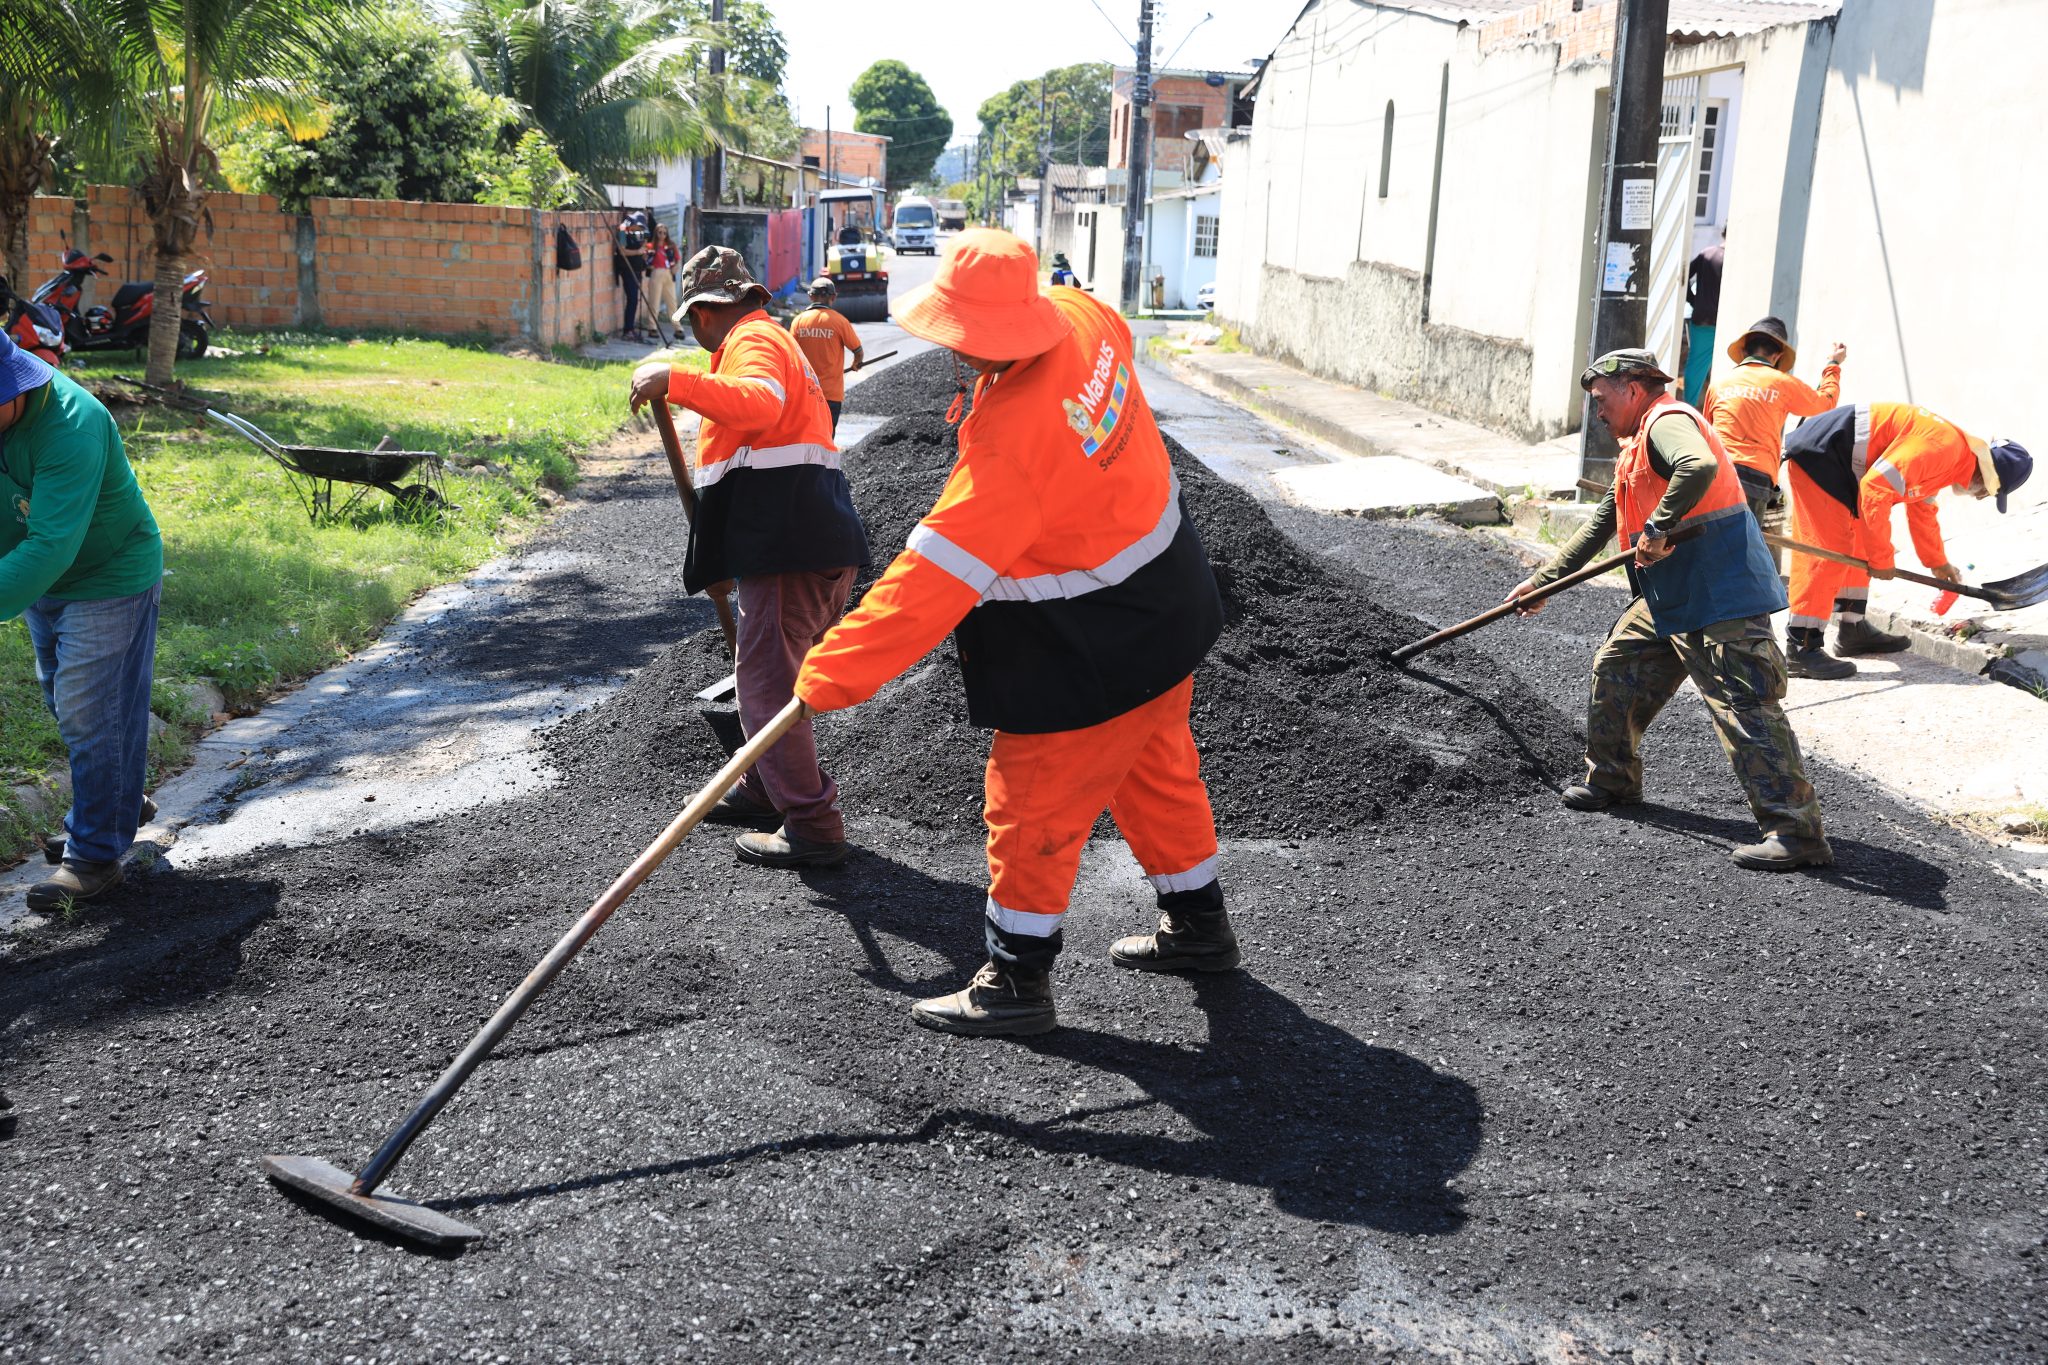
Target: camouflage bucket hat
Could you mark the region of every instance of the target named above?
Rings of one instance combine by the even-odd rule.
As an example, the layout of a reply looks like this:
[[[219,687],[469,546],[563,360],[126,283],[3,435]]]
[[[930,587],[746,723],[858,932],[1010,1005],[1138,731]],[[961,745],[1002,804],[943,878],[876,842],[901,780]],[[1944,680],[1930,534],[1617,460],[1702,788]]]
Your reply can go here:
[[[758,293],[758,302],[765,304],[770,296],[768,289],[753,278],[742,256],[731,248],[720,246],[708,246],[696,253],[683,267],[680,283],[681,300],[673,318],[679,326],[686,322],[688,308],[699,303],[735,303]]]
[[[1668,383],[1674,377],[1662,370],[1654,353],[1643,348],[1625,348],[1609,352],[1594,360],[1580,375],[1581,388],[1589,390],[1596,379],[1635,375]]]

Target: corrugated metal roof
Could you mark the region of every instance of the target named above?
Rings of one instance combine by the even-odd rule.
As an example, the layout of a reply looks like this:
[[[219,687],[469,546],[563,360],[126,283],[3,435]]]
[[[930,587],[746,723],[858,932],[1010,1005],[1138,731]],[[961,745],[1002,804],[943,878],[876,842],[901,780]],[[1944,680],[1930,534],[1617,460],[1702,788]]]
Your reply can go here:
[[[1841,10],[1841,0],[1672,0],[1668,28],[1671,35],[1706,38],[1745,36],[1783,25],[1811,22],[1835,16]]]

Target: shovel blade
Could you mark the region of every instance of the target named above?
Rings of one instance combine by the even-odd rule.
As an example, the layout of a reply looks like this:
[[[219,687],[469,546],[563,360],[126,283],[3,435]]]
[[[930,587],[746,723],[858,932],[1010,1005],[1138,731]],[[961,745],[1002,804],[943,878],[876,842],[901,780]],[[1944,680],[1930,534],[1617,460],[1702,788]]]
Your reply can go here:
[[[360,1220],[405,1237],[437,1247],[459,1246],[483,1237],[482,1231],[417,1203],[381,1194],[362,1195],[352,1192],[353,1175],[321,1159],[306,1156],[266,1155],[260,1160],[263,1171],[272,1181],[313,1197]]]
[[[1999,600],[1995,605],[2004,610],[2016,610],[2035,605],[2048,600],[2048,563],[2022,574],[1985,584],[1985,589],[1998,595]]]

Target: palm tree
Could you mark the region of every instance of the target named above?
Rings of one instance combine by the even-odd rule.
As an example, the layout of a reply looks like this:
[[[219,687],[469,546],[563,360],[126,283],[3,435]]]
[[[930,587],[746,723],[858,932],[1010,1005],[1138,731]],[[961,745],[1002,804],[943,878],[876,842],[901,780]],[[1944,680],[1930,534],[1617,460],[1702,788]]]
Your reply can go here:
[[[253,119],[284,123],[301,137],[319,130],[319,106],[297,74],[311,70],[323,46],[337,35],[342,20],[365,0],[95,0],[95,18],[114,36],[141,135],[143,173],[138,186],[151,219],[156,259],[147,380],[158,385],[172,381],[181,321],[181,288],[187,258],[204,218],[208,186],[217,177],[218,163],[208,132]]]
[[[118,86],[111,54],[100,27],[85,22],[72,0],[47,0],[37,4],[0,6],[0,254],[4,254],[5,273],[17,287],[26,284],[28,216],[33,195],[52,186],[60,141],[73,150],[103,151],[105,138],[117,127]]]
[[[467,0],[457,25],[479,85],[518,104],[526,120],[552,140],[564,164],[581,179],[585,197],[602,203],[602,184],[646,169],[655,160],[701,153],[720,141],[716,104],[696,97],[684,64],[701,35],[680,19],[672,0]]]

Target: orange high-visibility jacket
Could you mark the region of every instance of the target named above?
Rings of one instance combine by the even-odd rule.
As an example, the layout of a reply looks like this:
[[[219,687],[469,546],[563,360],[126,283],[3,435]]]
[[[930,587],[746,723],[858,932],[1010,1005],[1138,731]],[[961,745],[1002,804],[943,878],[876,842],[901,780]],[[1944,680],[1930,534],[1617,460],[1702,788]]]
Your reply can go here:
[[[1787,442],[1786,453],[1825,492],[1858,516],[1862,523],[1862,555],[1874,570],[1891,570],[1897,564],[1891,529],[1891,509],[1903,503],[1914,548],[1922,563],[1933,568],[1948,562],[1934,499],[1942,489],[1968,484],[1979,468],[1967,435],[1960,428],[1923,408],[1908,404],[1878,403],[1845,409],[1801,426]],[[1820,547],[1854,553],[1852,547],[1830,545]]]
[[[789,330],[805,357],[809,360],[818,379],[823,397],[829,402],[844,401],[845,354],[861,347],[860,339],[848,319],[834,309],[815,305],[795,315],[790,321]]]
[[[758,310],[736,324],[712,358],[707,374],[675,367],[671,372],[668,399],[703,415],[694,477],[700,512],[689,528],[684,584],[691,593],[723,580],[761,574],[834,569],[866,563],[865,532],[854,508],[833,439],[831,417],[814,373],[792,337]]]
[[[1116,312],[1077,289],[1056,286],[1048,295],[1073,326],[1071,334],[1051,350],[978,383],[973,411],[959,430],[960,454],[939,500],[859,607],[809,653],[796,683],[796,694],[821,711],[857,704],[925,655],[956,627],[970,716],[975,724],[1015,733],[1048,733],[1096,725],[1157,697],[1187,678],[1222,630],[1221,601],[1207,557],[1181,502],[1167,451],[1136,379],[1130,331]]]
[[[1657,632],[1664,636],[1696,630],[1725,621],[1775,612],[1787,606],[1784,589],[1748,504],[1732,460],[1705,416],[1666,393],[1647,411],[1635,433],[1620,443],[1613,484],[1618,537],[1622,546],[1631,549],[1670,486],[1649,459],[1651,425],[1676,413],[1696,425],[1716,458],[1716,478],[1699,501],[1673,526],[1658,528],[1668,534],[1691,533],[1674,544],[1670,556],[1652,566],[1630,566],[1630,576],[1650,609]]]
[[[1812,417],[1833,408],[1840,395],[1840,366],[1833,364],[1825,366],[1817,389],[1763,361],[1752,357],[1739,365],[1709,391],[1702,408],[1735,464],[1749,468],[1775,484],[1781,459],[1785,424],[1788,417]]]

